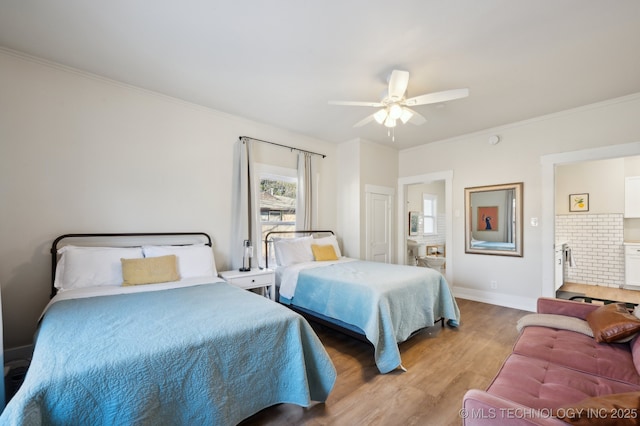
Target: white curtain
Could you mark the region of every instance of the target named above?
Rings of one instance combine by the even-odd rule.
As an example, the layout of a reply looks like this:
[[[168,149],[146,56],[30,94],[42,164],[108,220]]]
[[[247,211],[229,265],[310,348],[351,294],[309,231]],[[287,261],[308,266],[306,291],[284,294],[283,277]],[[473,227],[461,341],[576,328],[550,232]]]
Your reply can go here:
[[[301,230],[305,230],[314,229],[316,224],[316,220],[314,212],[314,204],[313,200],[315,195],[313,189],[313,178],[314,174],[313,155],[301,151],[298,155],[298,166],[297,164],[298,180],[296,206],[296,229]]]
[[[253,143],[250,139],[244,138],[236,142],[234,152],[234,166],[232,212],[232,230],[230,254],[232,268],[237,269],[243,266],[243,240],[250,240],[254,248],[253,257],[251,261],[252,267],[262,266],[259,261],[262,251],[260,216],[258,200],[259,194],[257,180],[254,171],[254,164],[252,147]]]

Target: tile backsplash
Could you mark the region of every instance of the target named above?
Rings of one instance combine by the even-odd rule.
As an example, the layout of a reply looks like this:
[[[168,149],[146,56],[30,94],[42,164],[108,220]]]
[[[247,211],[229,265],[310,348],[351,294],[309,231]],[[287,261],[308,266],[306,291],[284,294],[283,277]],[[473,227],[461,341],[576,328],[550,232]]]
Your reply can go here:
[[[565,282],[606,286],[611,287],[621,287],[624,283],[624,224],[623,213],[611,214],[578,214],[556,215],[555,232],[555,238],[557,242],[566,242],[571,249],[574,262],[574,266],[570,266],[569,261],[565,262],[564,273]]]

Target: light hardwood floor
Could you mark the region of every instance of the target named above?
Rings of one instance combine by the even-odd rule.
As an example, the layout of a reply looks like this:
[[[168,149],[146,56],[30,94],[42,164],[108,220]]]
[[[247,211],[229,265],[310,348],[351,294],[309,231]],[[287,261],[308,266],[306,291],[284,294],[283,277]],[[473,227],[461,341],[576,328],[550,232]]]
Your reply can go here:
[[[600,286],[571,283],[565,283],[559,290],[577,293],[581,293],[591,297],[595,297],[599,298],[631,303],[640,304],[640,291]]]
[[[486,389],[511,350],[517,336],[516,321],[528,312],[466,300],[458,299],[461,316],[461,326],[457,329],[436,325],[425,330],[400,345],[401,357],[407,372],[396,371],[382,376],[374,364],[372,346],[319,325],[312,324],[328,352],[338,372],[336,383],[326,403],[316,403],[307,409],[290,404],[281,404],[265,409],[243,422],[242,426],[257,425],[459,425],[463,422],[458,415],[464,393],[471,388]]]

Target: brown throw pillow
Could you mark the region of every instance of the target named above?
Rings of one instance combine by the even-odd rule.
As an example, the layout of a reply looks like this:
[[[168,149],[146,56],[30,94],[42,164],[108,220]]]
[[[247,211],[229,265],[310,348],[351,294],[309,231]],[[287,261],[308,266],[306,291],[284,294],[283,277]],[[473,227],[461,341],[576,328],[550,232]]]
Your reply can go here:
[[[554,413],[557,418],[574,425],[597,425],[601,426],[612,425],[638,425],[640,422],[640,392],[625,393],[613,394],[604,396],[588,398],[576,404],[565,406],[554,410]]]
[[[628,337],[640,331],[640,319],[629,313],[624,304],[620,303],[612,303],[598,308],[587,315],[586,319],[593,332],[594,337],[597,342],[606,342],[608,343],[615,342]]]

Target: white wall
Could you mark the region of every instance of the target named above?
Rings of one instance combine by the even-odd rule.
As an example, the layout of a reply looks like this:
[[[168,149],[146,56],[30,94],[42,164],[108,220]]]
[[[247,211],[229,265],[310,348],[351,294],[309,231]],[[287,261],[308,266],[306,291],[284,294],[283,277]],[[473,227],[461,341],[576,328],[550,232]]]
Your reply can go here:
[[[336,193],[337,149],[335,145],[243,119],[69,69],[0,50],[0,263],[0,282],[2,286],[6,348],[30,344],[38,317],[50,297],[50,246],[55,236],[72,232],[114,232],[205,231],[213,237],[217,268],[221,270],[228,266],[231,236],[231,190],[233,145],[241,134],[327,154],[327,158],[319,160],[320,194],[319,226],[333,229],[336,225]],[[295,154],[286,149],[260,145],[257,161],[296,168]]]
[[[360,236],[365,234],[362,233],[358,222],[361,215],[360,194],[360,143],[358,139],[340,144],[338,147],[338,182],[339,190],[337,194],[338,238],[341,238],[343,255],[356,258],[360,258]]]
[[[626,97],[480,132],[401,151],[399,155],[400,178],[453,169],[453,207],[454,211],[452,247],[447,246],[447,253],[455,262],[453,285],[457,295],[473,299],[531,310],[535,309],[535,299],[541,295],[545,280],[552,279],[553,254],[552,237],[548,248],[542,245],[543,236],[553,231],[553,213],[547,224],[543,219],[545,185],[553,192],[553,178],[549,184],[543,173],[542,156],[640,141],[640,95],[632,95]],[[523,182],[524,223],[523,250],[523,258],[469,254],[464,252],[464,187],[499,184]],[[500,134],[501,142],[494,146],[487,144],[490,134]],[[531,218],[540,218],[540,226],[530,226]],[[490,287],[490,281],[497,281],[498,288],[493,291]]]
[[[438,200],[437,207],[437,213],[445,213],[445,186],[443,180],[442,182],[423,184],[408,185],[407,192],[407,211],[417,211],[421,213],[423,212],[423,195],[424,193],[436,195]]]
[[[603,160],[584,162],[559,166],[556,169],[556,190],[555,194],[556,204],[556,214],[587,214],[587,212],[569,212],[569,194],[589,193],[589,207],[588,214],[609,213],[624,213],[624,194],[625,158],[620,158]]]
[[[344,255],[356,258],[365,258],[366,248],[365,236],[366,212],[365,185],[372,185],[394,189],[397,184],[398,171],[397,166],[397,159],[398,153],[394,148],[377,144],[366,140],[357,139],[340,144],[338,148],[339,165],[338,186],[338,235],[342,236]]]
[[[387,188],[394,193],[398,176],[397,161],[398,152],[395,148],[378,144],[365,140],[361,140],[360,145],[360,204],[361,206],[358,226],[361,228],[361,238],[359,239],[360,249],[360,253],[359,258],[366,258],[367,249],[366,233],[366,199],[365,186],[370,185]],[[395,261],[395,247],[392,247],[391,256],[392,261]],[[394,233],[391,237],[392,244],[396,239]],[[395,224],[393,217],[391,222]],[[396,226],[392,226],[393,231]],[[356,222],[352,225],[356,226]]]

